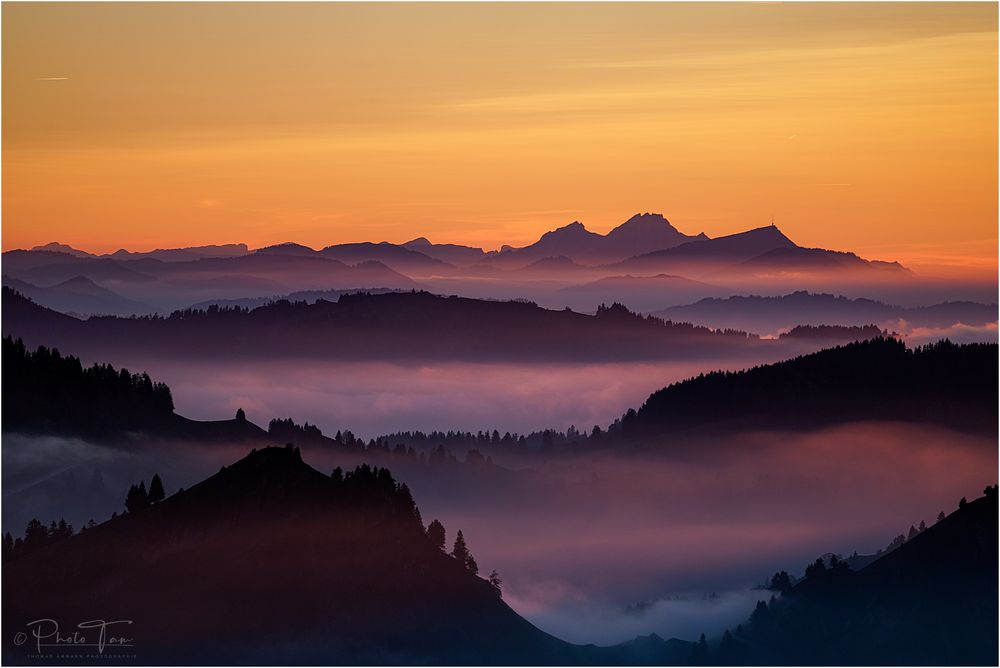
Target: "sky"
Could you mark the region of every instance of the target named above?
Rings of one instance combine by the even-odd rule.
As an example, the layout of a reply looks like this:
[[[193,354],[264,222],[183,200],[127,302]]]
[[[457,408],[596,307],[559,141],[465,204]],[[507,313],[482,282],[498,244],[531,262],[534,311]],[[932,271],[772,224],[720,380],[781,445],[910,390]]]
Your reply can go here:
[[[637,212],[663,212],[682,232],[722,235],[774,222],[797,243],[859,253],[938,273],[997,272],[997,5],[993,3],[526,4],[8,3],[3,8],[2,246],[5,250],[58,241],[96,252],[234,242],[260,246],[292,240],[316,247],[348,241],[406,241],[416,236],[489,248],[530,243],[543,232],[576,220],[602,234]]]

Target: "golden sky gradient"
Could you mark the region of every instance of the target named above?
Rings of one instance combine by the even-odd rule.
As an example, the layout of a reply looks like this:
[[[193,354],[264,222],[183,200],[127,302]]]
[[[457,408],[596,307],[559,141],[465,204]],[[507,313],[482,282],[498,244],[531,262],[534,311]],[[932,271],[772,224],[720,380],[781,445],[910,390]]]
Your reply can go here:
[[[3,249],[25,247],[56,240],[96,252],[243,241],[255,246],[292,240],[318,247],[347,240],[405,241],[416,236],[488,247],[531,242],[546,230],[577,220],[602,233],[639,211],[662,211],[682,232],[720,235],[775,221],[794,240],[941,272],[969,267],[995,271],[997,260],[997,5],[993,3],[789,4],[85,4],[6,3],[3,7]]]

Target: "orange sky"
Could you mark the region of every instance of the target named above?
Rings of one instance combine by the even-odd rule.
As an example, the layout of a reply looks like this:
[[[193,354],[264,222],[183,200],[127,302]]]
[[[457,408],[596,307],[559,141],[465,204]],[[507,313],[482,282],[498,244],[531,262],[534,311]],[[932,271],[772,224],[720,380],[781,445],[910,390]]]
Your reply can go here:
[[[57,241],[96,251],[245,241],[253,246],[292,240],[319,247],[340,241],[430,239],[493,247],[530,242],[546,230],[576,219],[603,233],[637,211],[661,211],[684,232],[720,235],[767,223],[770,216],[801,245],[847,250],[938,272],[957,267],[997,269],[997,4],[788,4],[172,4],[6,3],[3,7],[3,249]]]

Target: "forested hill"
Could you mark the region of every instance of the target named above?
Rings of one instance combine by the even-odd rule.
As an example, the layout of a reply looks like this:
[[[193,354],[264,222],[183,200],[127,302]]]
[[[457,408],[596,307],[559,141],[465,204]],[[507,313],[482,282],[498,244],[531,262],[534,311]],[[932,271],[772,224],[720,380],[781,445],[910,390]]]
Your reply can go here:
[[[690,655],[690,642],[654,640],[605,648],[570,645],[537,629],[505,605],[496,579],[476,576],[494,565],[478,564],[456,528],[429,521],[426,528],[409,490],[386,470],[363,465],[351,471],[319,472],[303,462],[297,448],[259,449],[197,485],[78,533],[27,551],[24,543],[4,565],[5,604],[3,626],[5,664],[59,665],[60,657],[32,657],[30,643],[14,647],[12,638],[33,619],[90,619],[97,607],[135,621],[127,631],[143,664],[253,665],[448,665],[683,664]],[[204,641],[178,642],[178,638],[198,638]]]
[[[537,360],[542,361],[650,359],[683,357],[690,355],[727,355],[747,346],[777,345],[742,332],[720,331],[638,315],[617,304],[599,309],[595,315],[544,309],[530,302],[485,300],[438,296],[424,292],[343,295],[335,302],[318,300],[314,303],[280,301],[253,309],[210,307],[206,309],[178,311],[166,317],[94,317],[81,321],[44,309],[11,290],[3,288],[4,334],[20,337],[28,344],[57,347],[96,359],[108,359],[112,353],[215,358],[226,357],[283,358],[301,356],[358,360],[365,359]]]
[[[985,496],[968,503],[962,498],[958,510],[855,573],[842,560],[829,569],[820,561],[806,569],[807,576],[779,598],[760,603],[748,622],[726,633],[717,647],[705,658],[708,664],[751,665],[997,665],[998,656],[998,511],[996,486],[986,488]]]
[[[649,437],[668,432],[693,429],[806,428],[863,420],[900,420],[935,423],[963,430],[996,433],[998,416],[998,344],[973,344],[957,345],[946,341],[909,350],[899,339],[877,338],[828,349],[774,364],[736,372],[713,372],[671,385],[652,394],[637,412],[631,411],[622,418],[623,433],[630,437]]]
[[[38,433],[85,437],[117,438],[135,432],[168,437],[234,441],[262,440],[267,433],[248,421],[239,419],[209,422],[194,421],[175,414],[171,391],[166,384],[154,381],[145,373],[138,374],[102,363],[85,368],[79,359],[42,346],[30,351],[21,340],[4,337],[2,344],[2,377],[5,390],[2,397],[3,431],[8,432]]]

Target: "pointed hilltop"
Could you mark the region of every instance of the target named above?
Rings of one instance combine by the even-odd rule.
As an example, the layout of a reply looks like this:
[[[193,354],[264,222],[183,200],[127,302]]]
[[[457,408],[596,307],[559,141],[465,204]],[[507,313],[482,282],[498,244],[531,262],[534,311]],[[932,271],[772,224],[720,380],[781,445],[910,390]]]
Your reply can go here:
[[[27,623],[41,618],[88,619],[96,605],[115,612],[115,619],[132,619],[128,634],[145,664],[357,665],[443,665],[682,664],[690,652],[691,643],[658,640],[606,648],[571,645],[539,630],[508,607],[497,588],[479,575],[472,561],[451,556],[428,533],[408,488],[385,469],[365,465],[327,475],[305,464],[297,448],[259,448],[198,484],[155,503],[140,506],[78,534],[4,556],[5,605],[3,619],[5,657],[23,657],[32,650],[11,640]],[[205,642],[178,642],[178,638],[203,638]],[[446,527],[448,540],[460,527]]]

